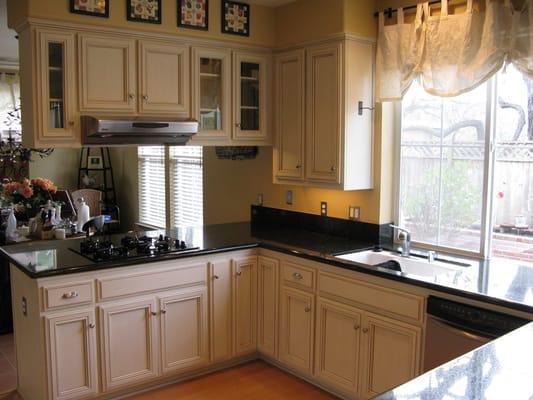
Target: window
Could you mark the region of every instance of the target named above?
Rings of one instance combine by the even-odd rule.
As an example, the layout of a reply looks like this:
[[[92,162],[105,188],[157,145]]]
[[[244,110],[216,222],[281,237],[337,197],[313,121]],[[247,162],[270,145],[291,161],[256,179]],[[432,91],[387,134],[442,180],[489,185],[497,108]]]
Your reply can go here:
[[[399,179],[398,222],[411,230],[413,242],[427,247],[458,250],[483,256],[493,255],[533,261],[533,81],[526,78],[513,67],[509,66],[489,81],[473,90],[456,97],[448,98],[435,97],[427,93],[415,81],[402,100]]]
[[[144,146],[138,148],[139,194],[139,221],[143,224],[162,228],[169,227],[200,225],[203,223],[203,167],[202,146]]]

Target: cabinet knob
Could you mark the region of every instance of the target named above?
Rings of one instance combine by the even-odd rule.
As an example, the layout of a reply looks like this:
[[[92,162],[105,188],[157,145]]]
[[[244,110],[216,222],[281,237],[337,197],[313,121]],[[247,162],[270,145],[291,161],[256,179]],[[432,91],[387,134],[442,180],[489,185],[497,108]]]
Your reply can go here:
[[[75,291],[70,291],[72,292],[64,293],[62,296],[62,298],[66,299],[70,299],[75,298],[79,296],[79,293]]]
[[[368,328],[364,328],[362,329],[363,333],[368,333]]]
[[[331,172],[335,172],[336,171],[336,167],[335,166],[331,166]]]
[[[307,306],[306,306],[304,310],[306,313],[311,311],[311,307]]]
[[[158,315],[157,314],[157,312],[151,311],[151,315],[154,316]]]
[[[166,312],[166,309],[162,309],[161,312],[162,314],[166,314],[167,310]]]
[[[95,328],[95,324],[94,323],[90,323],[89,326],[90,329],[94,329]]]
[[[70,126],[74,126],[75,124],[75,122],[73,121],[68,121],[68,125]]]
[[[242,274],[241,270],[240,272],[239,270],[237,273],[236,271],[236,276],[241,276]]]
[[[133,100],[135,97],[136,96],[132,93],[131,93],[128,95],[129,99]]]
[[[219,276],[218,275],[214,275],[213,278],[213,279],[218,280],[219,278]]]
[[[148,100],[148,96],[147,95],[143,95],[142,97],[144,101],[145,99],[145,101]]]
[[[295,168],[300,169],[302,166],[300,164],[295,166],[297,167]]]
[[[354,326],[354,330],[359,330],[360,329],[360,325],[356,324]]]
[[[240,123],[236,123],[235,126],[240,129],[241,128],[241,124]]]
[[[294,272],[293,274],[293,278],[297,280],[299,280],[303,279],[303,278],[302,274],[298,272]]]

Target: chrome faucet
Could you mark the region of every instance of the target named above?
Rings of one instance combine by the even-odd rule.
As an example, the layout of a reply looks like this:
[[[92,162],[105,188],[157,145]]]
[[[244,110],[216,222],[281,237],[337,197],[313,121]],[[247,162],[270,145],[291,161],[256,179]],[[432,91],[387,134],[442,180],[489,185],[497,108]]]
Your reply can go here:
[[[404,228],[391,224],[390,223],[390,227],[397,229],[399,231],[398,236],[398,240],[400,241],[401,247],[401,256],[404,257],[409,257],[410,255],[411,239],[411,235],[410,231]]]

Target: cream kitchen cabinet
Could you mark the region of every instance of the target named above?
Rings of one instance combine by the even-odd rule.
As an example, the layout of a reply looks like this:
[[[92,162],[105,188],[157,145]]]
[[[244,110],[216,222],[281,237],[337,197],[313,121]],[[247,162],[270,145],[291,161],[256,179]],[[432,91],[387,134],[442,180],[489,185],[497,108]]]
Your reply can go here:
[[[157,323],[157,309],[155,297],[148,297],[143,299],[137,299],[114,303],[105,304],[100,307],[100,324],[102,380],[103,391],[108,391],[157,377],[159,373],[158,362],[157,334],[158,330]]]
[[[233,52],[233,104],[234,122],[232,138],[236,141],[264,141],[269,139],[268,126],[269,105],[268,100],[268,94],[269,70],[270,66],[269,57],[253,53]]]
[[[278,281],[279,283],[279,261],[273,258],[262,256],[258,256],[258,298],[257,317],[258,329],[257,346],[259,351],[273,358],[277,358],[278,330],[278,314],[279,292]]]
[[[230,359],[233,354],[233,271],[231,258],[222,258],[209,262],[209,267],[210,271],[209,275],[210,315],[210,344],[211,352],[210,356],[213,363],[220,362]]]
[[[368,189],[373,188],[373,111],[366,108],[373,106],[373,61],[374,45],[370,42],[348,39],[307,47],[297,52],[280,53],[277,58],[278,64],[276,79],[277,96],[278,102],[285,93],[283,86],[288,79],[288,74],[292,74],[294,80],[298,71],[302,69],[302,52],[305,52],[305,89],[300,89],[297,83],[292,82],[293,89],[304,93],[305,120],[303,146],[299,138],[301,128],[295,120],[300,120],[302,109],[302,100],[293,98],[291,103],[287,103],[287,108],[276,113],[277,138],[274,151],[275,158],[274,173],[275,183],[293,183],[349,190]],[[304,155],[301,163],[296,163],[299,148],[304,148]],[[294,121],[289,115],[297,115]],[[291,100],[291,96],[286,97],[286,102]]]
[[[174,116],[178,115],[189,116],[190,110],[189,65],[189,46],[161,41],[140,40],[84,33],[79,35],[79,69],[80,111],[87,113],[92,112],[115,114],[137,114]]]
[[[351,397],[358,392],[358,380],[360,372],[359,364],[361,335],[361,312],[354,308],[335,302],[319,298],[317,302],[316,345],[315,373],[318,380],[328,386],[334,388]]]
[[[280,291],[280,310],[279,333],[279,360],[290,368],[309,376],[314,372],[312,366],[313,360],[314,330],[314,294],[305,292],[300,290],[283,286]]]
[[[94,309],[87,309],[55,315],[45,317],[46,334],[48,346],[47,356],[49,368],[48,375],[50,399],[65,400],[94,395],[98,392],[98,378],[96,338],[96,326]]]
[[[79,35],[78,63],[79,67],[79,103],[81,112],[95,112],[133,114],[137,113],[137,70],[136,43],[135,39],[83,33]]]
[[[257,340],[256,336],[257,328],[257,318],[256,314],[257,302],[257,256],[252,257],[238,258],[233,261],[234,284],[233,303],[234,327],[234,354],[237,356],[255,352],[257,348]]]
[[[373,397],[413,378],[420,373],[420,352],[422,336],[422,331],[421,327],[403,323],[390,318],[368,313],[363,317],[362,328],[361,389],[361,397],[367,399]]]
[[[200,47],[192,47],[192,116],[199,121],[199,131],[193,138],[193,142],[202,141],[227,141],[231,140],[232,122],[231,85],[232,77],[231,73],[232,67],[231,51],[226,49],[216,49]]]
[[[305,120],[305,54],[304,49],[282,53],[276,57],[275,62],[276,106],[275,112],[276,132],[276,145],[273,150],[274,166],[274,177],[280,180],[286,179],[300,181],[304,179],[304,160],[305,154],[304,150]]]
[[[160,315],[161,361],[162,373],[167,374],[203,366],[209,362],[208,339],[207,288],[203,287],[180,291],[166,295],[158,296]]]
[[[79,118],[77,106],[75,78],[76,74],[75,43],[75,34],[63,30],[48,28],[30,28],[21,33],[19,39],[19,48],[21,64],[31,65],[33,68],[21,68],[21,98],[23,141],[25,146],[31,148],[64,147],[71,147],[79,142]]]

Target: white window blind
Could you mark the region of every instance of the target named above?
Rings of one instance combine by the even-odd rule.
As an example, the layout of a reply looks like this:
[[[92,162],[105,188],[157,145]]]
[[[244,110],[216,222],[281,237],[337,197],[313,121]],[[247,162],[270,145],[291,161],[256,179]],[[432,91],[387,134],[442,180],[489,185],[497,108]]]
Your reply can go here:
[[[164,146],[143,146],[138,148],[139,207],[139,222],[163,228],[166,227],[166,219],[165,172],[165,150]]]
[[[203,224],[203,167],[202,146],[174,146],[169,148],[169,159],[170,191],[171,195],[170,202],[170,215],[172,227],[181,226],[191,226]]]

